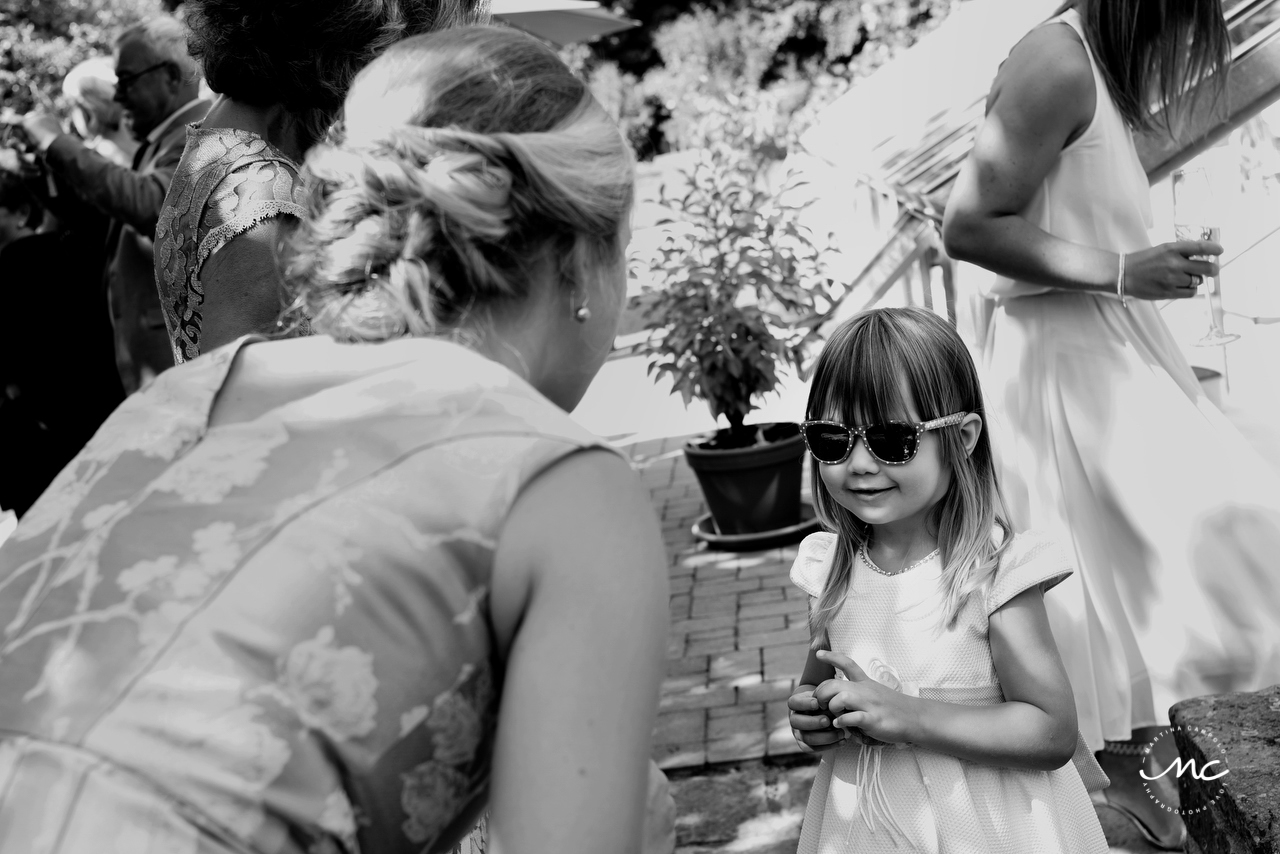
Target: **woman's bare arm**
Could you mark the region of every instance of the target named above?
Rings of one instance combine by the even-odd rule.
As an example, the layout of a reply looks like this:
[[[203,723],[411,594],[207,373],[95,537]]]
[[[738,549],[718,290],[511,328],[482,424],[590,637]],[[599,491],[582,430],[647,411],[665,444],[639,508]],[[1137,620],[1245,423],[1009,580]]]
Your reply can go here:
[[[517,500],[503,531],[495,560],[491,607],[499,648],[505,650],[507,665],[492,774],[490,835],[494,850],[503,854],[637,852],[641,844],[651,737],[665,661],[668,614],[668,574],[664,548],[647,492],[624,461],[605,451],[574,454],[537,478]]]
[[[1083,44],[1067,25],[1054,25],[1035,30],[1020,42],[1002,67],[989,97],[988,114],[948,201],[943,224],[944,247],[949,255],[1022,282],[1073,291],[1116,293],[1120,259],[1115,252],[1070,242],[1053,236],[1021,216],[1066,147],[1084,132],[1094,117],[1097,95],[1092,69]],[[1195,294],[1191,277],[1216,275],[1216,264],[1189,258],[1193,255],[1217,255],[1222,247],[1208,242],[1174,242],[1131,253],[1126,260],[1126,295],[1142,299],[1186,298]]]
[[[1050,235],[1021,216],[1066,146],[1084,131],[1092,119],[1096,101],[1092,70],[1085,49],[1066,25],[1041,27],[1022,40],[1001,68],[989,97],[987,116],[948,201],[943,228],[945,249],[950,255],[1024,282],[1080,290],[1114,291],[1117,263],[1115,253],[1080,246]]]
[[[202,315],[200,345],[201,353],[207,353],[246,334],[274,332],[286,302],[278,254],[283,238],[294,223],[292,217],[277,216],[264,220],[238,235],[209,257],[199,273],[205,298],[200,310]]]

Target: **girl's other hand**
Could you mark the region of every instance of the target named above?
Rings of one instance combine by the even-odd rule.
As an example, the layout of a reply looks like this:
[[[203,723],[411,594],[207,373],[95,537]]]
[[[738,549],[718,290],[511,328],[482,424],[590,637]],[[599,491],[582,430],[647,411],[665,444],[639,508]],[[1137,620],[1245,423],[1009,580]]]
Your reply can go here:
[[[845,656],[824,650],[816,653],[820,660],[833,666],[845,675],[845,679],[830,679],[818,686],[813,692],[815,701],[830,712],[833,725],[840,728],[855,728],[875,740],[886,743],[910,742],[915,716],[913,699],[880,683],[868,676],[856,662]]]
[[[847,731],[834,728],[831,724],[831,718],[814,697],[814,685],[802,685],[788,700],[790,726],[797,741],[807,752],[818,752],[842,745],[850,737]]]
[[[1220,256],[1224,248],[1213,241],[1179,241],[1157,245],[1149,249],[1128,254],[1125,261],[1125,296],[1147,300],[1162,300],[1188,298],[1195,296],[1202,277],[1216,276],[1220,270],[1216,260],[1204,260],[1204,256]]]

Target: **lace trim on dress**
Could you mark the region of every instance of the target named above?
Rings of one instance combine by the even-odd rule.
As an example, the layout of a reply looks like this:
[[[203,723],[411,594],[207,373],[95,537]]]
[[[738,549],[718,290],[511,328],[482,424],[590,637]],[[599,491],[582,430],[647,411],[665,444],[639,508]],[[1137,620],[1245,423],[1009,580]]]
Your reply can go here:
[[[210,230],[200,245],[194,267],[197,277],[208,259],[232,240],[262,222],[283,215],[289,215],[300,219],[305,216],[305,208],[293,202],[277,200],[255,202],[245,211],[238,211],[233,219]]]
[[[190,125],[187,146],[174,178],[157,228],[156,276],[175,359],[178,364],[200,356],[204,289],[199,276],[207,260],[237,236],[269,218],[286,215],[300,218],[304,213],[304,193],[297,165],[258,134],[225,128],[204,129]]]

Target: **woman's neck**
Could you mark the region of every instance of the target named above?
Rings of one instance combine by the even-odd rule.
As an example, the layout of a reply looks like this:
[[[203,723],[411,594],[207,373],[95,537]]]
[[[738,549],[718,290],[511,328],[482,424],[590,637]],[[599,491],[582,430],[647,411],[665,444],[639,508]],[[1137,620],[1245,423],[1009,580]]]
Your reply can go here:
[[[201,123],[202,128],[224,128],[248,131],[261,136],[296,163],[302,163],[308,147],[306,135],[300,122],[281,103],[262,106],[250,104],[223,95],[218,98]]]

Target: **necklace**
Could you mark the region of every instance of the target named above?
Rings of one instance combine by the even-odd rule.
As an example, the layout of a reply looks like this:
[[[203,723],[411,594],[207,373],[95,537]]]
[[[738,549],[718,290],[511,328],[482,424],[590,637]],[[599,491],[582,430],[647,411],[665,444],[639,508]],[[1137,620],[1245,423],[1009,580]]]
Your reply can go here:
[[[902,574],[923,564],[929,561],[939,554],[940,549],[935,549],[927,555],[919,560],[912,563],[895,572],[887,572],[875,564],[870,558],[867,549],[866,543],[863,543],[859,551],[859,557],[866,566],[873,571],[884,576],[893,577],[897,575]]]

